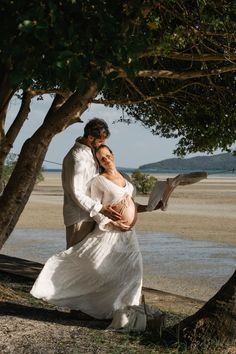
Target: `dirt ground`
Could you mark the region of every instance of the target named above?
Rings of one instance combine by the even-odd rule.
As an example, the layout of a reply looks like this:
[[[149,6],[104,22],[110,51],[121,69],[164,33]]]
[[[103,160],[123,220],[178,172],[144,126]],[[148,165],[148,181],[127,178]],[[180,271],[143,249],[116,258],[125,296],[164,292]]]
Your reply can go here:
[[[56,308],[41,301],[34,299],[28,294],[34,280],[27,279],[18,275],[15,276],[0,271],[0,314],[1,318],[0,335],[0,353],[3,354],[73,354],[98,353],[105,354],[132,353],[149,354],[153,353],[172,354],[178,353],[209,354],[236,354],[236,346],[231,344],[226,346],[219,343],[212,347],[201,350],[191,350],[186,348],[178,343],[178,338],[176,338],[176,343],[168,346],[164,343],[160,342],[158,333],[147,331],[141,334],[123,334],[115,332],[105,331],[110,321],[99,321],[95,320],[91,321],[81,320],[81,317],[65,312],[65,310]],[[144,290],[146,301],[150,304],[155,304],[158,299],[159,309],[166,313],[166,327],[178,322],[189,314],[195,312],[202,304],[193,300],[178,298],[171,294],[153,293]]]

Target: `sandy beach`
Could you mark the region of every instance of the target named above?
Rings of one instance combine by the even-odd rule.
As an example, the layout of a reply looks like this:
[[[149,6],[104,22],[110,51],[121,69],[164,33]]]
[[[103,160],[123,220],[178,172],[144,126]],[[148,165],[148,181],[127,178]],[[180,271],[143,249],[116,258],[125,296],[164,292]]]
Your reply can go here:
[[[236,177],[211,177],[193,185],[185,186],[181,186],[175,189],[169,202],[168,210],[164,212],[160,211],[139,214],[138,221],[136,225],[136,230],[173,233],[185,238],[195,240],[208,240],[236,246]],[[44,229],[64,229],[62,214],[63,194],[61,185],[60,174],[55,172],[51,173],[44,173],[44,181],[38,184],[35,188],[26,207],[17,224],[17,228]],[[136,196],[136,201],[144,205],[147,200],[148,196]],[[163,175],[160,179],[164,179]]]
[[[210,176],[209,178],[193,185],[183,186],[176,188],[169,202],[168,210],[164,212],[160,211],[139,214],[136,230],[141,236],[139,240],[145,248],[147,242],[148,252],[143,253],[144,261],[144,286],[157,289],[206,301],[217,292],[233,273],[235,267],[236,251],[236,177],[218,177]],[[42,242],[48,244],[49,255],[56,252],[49,249],[55,246],[54,232],[63,242],[64,249],[64,228],[62,215],[63,193],[61,185],[60,173],[44,173],[45,180],[36,186],[25,209],[18,222],[16,229],[22,229],[23,234],[17,244],[12,242],[14,248],[19,251],[19,247],[23,248],[24,253],[21,258],[27,258],[27,248],[31,247],[35,253],[34,257],[38,256],[38,248]],[[37,240],[30,243],[23,243],[31,233],[37,233]],[[146,204],[148,197],[138,195],[135,200],[142,204]],[[6,254],[21,257],[20,253],[12,254]],[[159,179],[165,179],[162,175]],[[176,238],[171,238],[173,234]]]

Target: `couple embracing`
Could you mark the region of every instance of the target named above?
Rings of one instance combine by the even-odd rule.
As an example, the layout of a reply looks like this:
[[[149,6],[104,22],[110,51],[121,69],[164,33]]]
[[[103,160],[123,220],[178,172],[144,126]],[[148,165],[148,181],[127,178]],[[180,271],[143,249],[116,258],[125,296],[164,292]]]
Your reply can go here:
[[[64,192],[64,206],[63,210],[66,229],[67,249],[49,258],[33,286],[31,293],[34,297],[42,299],[53,304],[82,312],[96,319],[113,319],[118,312],[126,307],[140,304],[142,284],[142,259],[134,227],[137,217],[137,213],[160,209],[165,210],[169,197],[176,186],[184,182],[184,174],[157,185],[153,193],[155,203],[152,207],[135,203],[133,199],[135,190],[128,177],[120,173],[116,168],[114,154],[105,143],[110,134],[109,129],[105,121],[95,118],[86,123],[83,137],[77,139],[74,145],[64,159],[63,164],[62,181]]]

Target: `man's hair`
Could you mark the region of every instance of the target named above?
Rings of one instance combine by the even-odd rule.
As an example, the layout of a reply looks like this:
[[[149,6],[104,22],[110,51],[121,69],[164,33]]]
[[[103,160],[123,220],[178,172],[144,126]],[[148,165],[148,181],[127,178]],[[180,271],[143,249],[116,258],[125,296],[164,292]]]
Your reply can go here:
[[[85,125],[84,130],[84,137],[88,137],[89,135],[95,138],[100,139],[105,139],[109,137],[110,135],[110,133],[109,128],[107,124],[103,119],[97,118],[93,118]]]

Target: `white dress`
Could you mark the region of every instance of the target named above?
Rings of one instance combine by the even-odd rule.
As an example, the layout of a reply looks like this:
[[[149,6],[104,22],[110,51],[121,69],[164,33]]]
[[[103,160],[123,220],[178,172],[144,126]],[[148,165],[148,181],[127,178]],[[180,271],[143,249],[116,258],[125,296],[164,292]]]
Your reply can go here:
[[[128,305],[138,305],[140,301],[142,282],[142,259],[136,235],[134,230],[123,232],[112,230],[106,224],[110,220],[104,217],[101,222],[101,218],[94,231],[87,236],[84,240],[72,247],[53,256],[47,261],[32,288],[31,293],[34,297],[45,300],[56,305],[82,311],[95,318],[102,319],[109,319],[113,317],[113,313],[117,310],[123,309]],[[132,196],[133,190],[132,184],[127,181],[125,187],[120,187],[109,180],[102,176],[96,176],[91,183],[91,197],[96,200],[100,200],[104,205],[118,202],[126,195]]]

